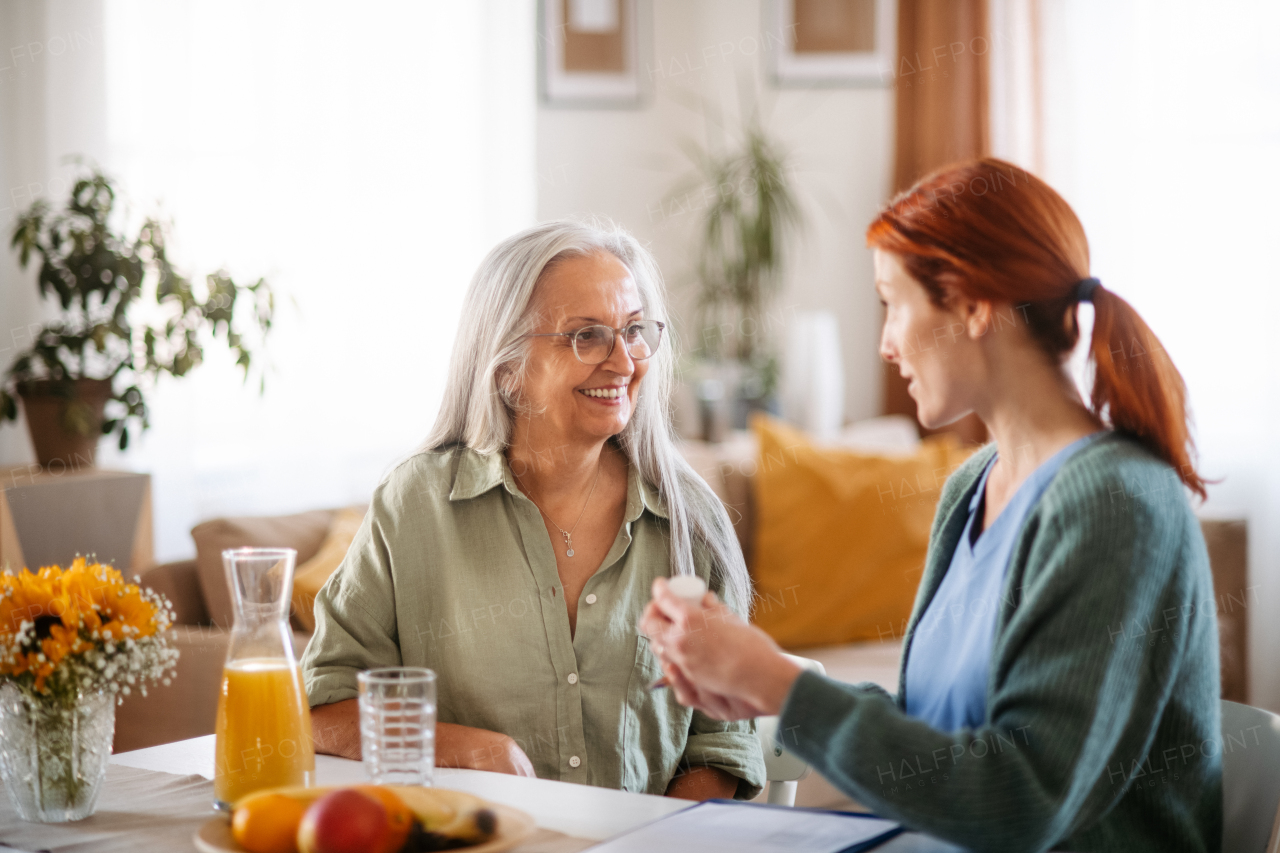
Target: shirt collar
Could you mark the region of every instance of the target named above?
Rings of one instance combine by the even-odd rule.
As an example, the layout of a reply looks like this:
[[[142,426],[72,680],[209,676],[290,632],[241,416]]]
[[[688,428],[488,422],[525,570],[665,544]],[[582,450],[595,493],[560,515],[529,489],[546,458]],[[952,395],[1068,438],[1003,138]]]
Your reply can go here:
[[[665,519],[669,518],[668,511],[657,490],[641,478],[638,471],[634,465],[629,465],[627,520],[629,522],[636,520],[645,508],[656,516]]]
[[[473,499],[502,484],[512,496],[525,497],[519,489],[502,453],[481,454],[469,448],[461,447],[458,452],[458,460],[449,496],[450,501]],[[661,499],[657,490],[641,478],[635,466],[628,464],[627,502],[624,521],[628,523],[636,521],[645,509],[657,516],[665,519],[669,517],[665,504]]]
[[[456,451],[456,463],[449,497],[450,501],[472,499],[490,490],[504,481],[505,461],[500,453],[481,454],[465,446],[459,446]]]

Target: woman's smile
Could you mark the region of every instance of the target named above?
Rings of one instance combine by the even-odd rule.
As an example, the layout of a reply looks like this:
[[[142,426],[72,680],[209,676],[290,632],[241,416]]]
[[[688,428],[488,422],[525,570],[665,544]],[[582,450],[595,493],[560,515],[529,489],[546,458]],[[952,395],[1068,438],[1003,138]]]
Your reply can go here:
[[[600,404],[612,406],[620,405],[627,396],[628,383],[577,389],[579,393]]]

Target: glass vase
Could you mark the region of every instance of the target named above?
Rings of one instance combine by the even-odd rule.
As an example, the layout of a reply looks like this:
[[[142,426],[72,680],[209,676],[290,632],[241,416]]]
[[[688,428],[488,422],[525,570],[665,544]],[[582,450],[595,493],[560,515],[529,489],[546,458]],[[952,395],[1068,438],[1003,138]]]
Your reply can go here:
[[[65,704],[52,697],[31,696],[9,683],[0,687],[0,774],[12,803],[23,820],[44,823],[58,823],[83,819],[94,812],[111,753],[114,730],[115,697],[104,691],[77,694],[73,703]]]

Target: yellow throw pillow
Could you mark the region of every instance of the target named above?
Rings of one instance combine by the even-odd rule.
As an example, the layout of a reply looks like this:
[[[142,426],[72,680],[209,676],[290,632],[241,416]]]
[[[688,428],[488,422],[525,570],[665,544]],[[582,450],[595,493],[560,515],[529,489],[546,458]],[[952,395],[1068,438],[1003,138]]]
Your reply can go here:
[[[314,631],[315,627],[313,608],[315,599],[323,585],[342,562],[363,520],[364,512],[363,508],[345,508],[335,512],[327,535],[318,552],[295,570],[292,600],[292,616],[298,627],[306,631]]]
[[[753,620],[783,646],[791,648],[866,640],[901,639],[922,574],[933,516],[943,482],[972,453],[950,434],[925,439],[914,453],[892,456],[862,454],[844,449],[814,446],[803,433],[776,420],[760,415],[751,422],[761,449],[753,489],[756,518],[753,573],[757,596]]]

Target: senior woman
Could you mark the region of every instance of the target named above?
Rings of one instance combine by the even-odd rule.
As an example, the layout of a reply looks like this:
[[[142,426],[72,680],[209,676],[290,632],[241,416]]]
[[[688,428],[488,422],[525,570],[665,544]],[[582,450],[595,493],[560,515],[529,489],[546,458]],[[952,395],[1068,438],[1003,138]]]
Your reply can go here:
[[[874,685],[847,685],[801,670],[765,636],[707,597],[700,608],[682,604],[658,581],[642,627],[653,639],[680,700],[724,720],[779,713],[783,743],[846,792],[879,813],[967,848],[986,851],[1218,851],[1222,809],[1217,633],[1207,555],[1186,491],[1204,495],[1204,483],[1192,467],[1182,380],[1149,328],[1126,302],[1091,278],[1084,229],[1066,202],[1042,181],[1013,165],[986,158],[936,173],[893,201],[869,228],[878,291],[887,308],[880,351],[907,379],[922,425],[936,428],[975,411],[995,438],[952,474],[941,491],[921,585],[905,639],[899,692],[893,697]],[[1064,366],[1079,337],[1077,306],[1083,300],[1094,304],[1092,404],[1085,406]]]
[[[635,627],[655,578],[696,573],[742,615],[750,599],[746,568],[725,509],[674,446],[668,408],[674,359],[666,339],[661,279],[650,254],[622,230],[561,221],[536,226],[501,243],[484,259],[466,295],[443,404],[425,448],[395,468],[378,489],[346,558],[315,600],[316,630],[302,660],[318,751],[360,758],[356,674],[362,669],[398,665],[428,667],[438,676],[437,763],[689,798],[755,796],[763,782],[763,765],[753,723],[723,723],[680,705],[668,692],[649,690],[661,668]]]

